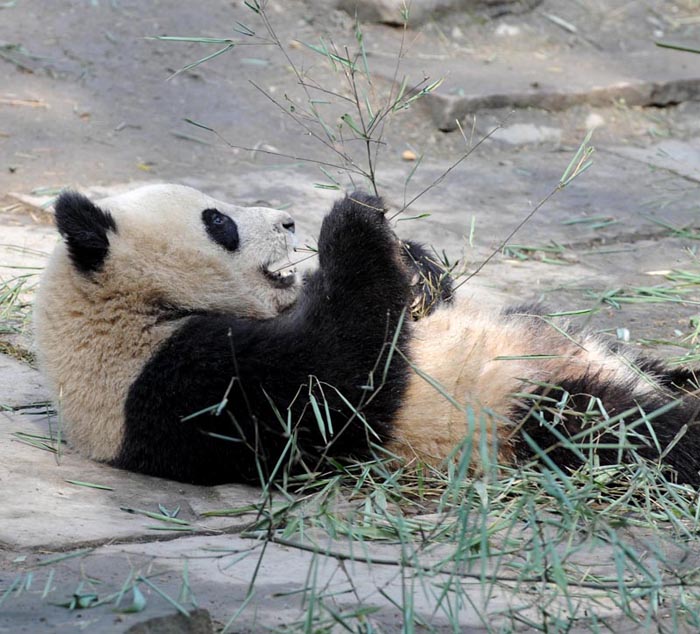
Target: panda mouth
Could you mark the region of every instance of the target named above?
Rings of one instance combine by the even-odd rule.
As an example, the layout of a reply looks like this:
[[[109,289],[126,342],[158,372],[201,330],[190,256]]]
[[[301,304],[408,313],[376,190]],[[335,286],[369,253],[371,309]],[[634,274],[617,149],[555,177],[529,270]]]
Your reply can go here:
[[[261,271],[265,277],[271,284],[277,288],[284,289],[292,287],[295,283],[297,278],[295,267],[280,265],[282,264],[272,262],[261,267]]]

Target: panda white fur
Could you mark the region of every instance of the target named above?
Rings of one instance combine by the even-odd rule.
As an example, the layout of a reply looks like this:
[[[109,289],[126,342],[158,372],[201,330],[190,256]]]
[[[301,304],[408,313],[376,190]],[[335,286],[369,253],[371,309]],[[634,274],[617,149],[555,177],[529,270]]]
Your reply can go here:
[[[286,470],[318,469],[327,459],[356,460],[374,455],[379,447],[400,458],[439,465],[461,444],[472,448],[471,466],[478,469],[484,439],[502,463],[513,464],[532,458],[534,441],[561,467],[578,467],[582,456],[560,446],[561,436],[579,437],[593,424],[602,464],[627,458],[614,447],[620,440],[599,423],[606,416],[638,421],[646,411],[651,422],[638,425],[627,438],[645,458],[655,459],[674,441],[664,458],[678,480],[700,486],[700,445],[696,428],[697,402],[686,394],[694,376],[689,370],[675,370],[611,345],[593,335],[552,328],[535,305],[491,313],[466,297],[452,298],[450,277],[416,244],[399,242],[385,218],[381,199],[356,192],[337,202],[323,222],[318,243],[318,269],[303,280],[274,273],[285,261],[295,224],[286,212],[225,204],[188,187],[166,185],[145,187],[95,204],[77,193],[63,193],[56,203],[56,223],[62,239],[48,263],[35,304],[35,332],[40,364],[51,385],[72,443],[87,456],[126,469],[193,483],[258,482]],[[415,305],[424,305],[424,318],[414,321],[408,316]]]

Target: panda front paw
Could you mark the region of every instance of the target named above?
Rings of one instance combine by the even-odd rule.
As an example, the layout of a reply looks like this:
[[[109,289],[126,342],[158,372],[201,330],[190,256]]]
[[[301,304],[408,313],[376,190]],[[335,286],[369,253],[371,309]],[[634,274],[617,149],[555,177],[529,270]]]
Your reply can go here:
[[[437,257],[429,253],[421,244],[411,241],[402,241],[403,258],[411,274],[411,286],[412,298],[410,306],[412,318],[416,320],[428,315],[440,304],[451,302],[453,297],[453,281],[449,270],[441,263]]]
[[[388,256],[394,259],[398,248],[398,241],[384,215],[386,210],[382,199],[363,192],[353,192],[335,203],[330,213],[324,218],[319,238],[319,261],[321,268],[335,265],[344,266],[351,266],[362,263],[368,264]]]

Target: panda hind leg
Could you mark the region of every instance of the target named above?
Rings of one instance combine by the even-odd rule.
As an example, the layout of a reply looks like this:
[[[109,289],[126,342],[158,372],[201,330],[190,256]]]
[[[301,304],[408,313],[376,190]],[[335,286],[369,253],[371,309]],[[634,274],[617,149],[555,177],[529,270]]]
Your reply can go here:
[[[644,359],[637,362],[642,371],[653,373],[659,383],[673,393],[679,395],[700,396],[700,372],[694,369],[685,367],[669,367],[663,362],[656,359]]]
[[[700,488],[700,400],[684,397],[674,402],[666,396],[650,393],[643,397],[633,395],[628,385],[601,380],[595,375],[590,374],[562,381],[555,386],[542,386],[533,391],[532,398],[517,404],[510,417],[519,427],[520,437],[515,439],[515,457],[520,462],[536,459],[539,455],[522,436],[524,432],[559,468],[575,470],[585,462],[581,459],[592,451],[601,465],[610,465],[633,461],[634,457],[626,446],[633,444],[638,455],[650,461],[658,461],[663,454],[663,463],[674,469],[669,478]],[[600,425],[603,415],[597,408],[597,402],[602,403],[606,415],[612,417],[627,412],[635,412],[626,417],[626,430],[621,427],[618,432]],[[560,438],[577,438],[573,443],[579,450],[573,449]],[[663,412],[644,420],[642,412],[651,415],[663,408]]]

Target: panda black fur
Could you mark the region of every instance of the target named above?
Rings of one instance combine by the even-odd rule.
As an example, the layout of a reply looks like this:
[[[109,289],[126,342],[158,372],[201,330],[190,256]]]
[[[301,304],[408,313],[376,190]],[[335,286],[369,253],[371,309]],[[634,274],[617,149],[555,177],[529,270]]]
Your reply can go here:
[[[675,440],[665,459],[681,482],[700,485],[700,443],[696,432],[697,401],[685,393],[692,388],[694,375],[610,346],[592,334],[556,331],[533,306],[493,313],[467,297],[453,297],[450,276],[416,243],[400,244],[384,217],[382,200],[358,192],[338,201],[323,222],[318,243],[319,267],[301,283],[295,277],[272,274],[286,253],[294,222],[287,213],[266,209],[245,209],[216,201],[188,187],[150,186],[96,204],[75,193],[62,194],[56,205],[56,223],[63,238],[44,273],[35,308],[35,329],[40,362],[50,382],[73,443],[87,456],[133,471],[201,484],[241,481],[259,482],[287,470],[316,469],[328,459],[364,459],[381,447],[401,458],[441,464],[468,433],[472,434],[472,467],[478,470],[483,439],[503,463],[517,463],[534,455],[523,431],[563,467],[577,467],[582,457],[561,448],[557,434],[574,436],[588,424],[576,413],[590,409],[592,395],[608,417],[630,411],[630,422],[667,405],[665,412],[630,435],[640,454],[654,460]],[[621,458],[616,448],[597,451],[603,464]],[[610,435],[603,427],[598,435],[604,447]]]

